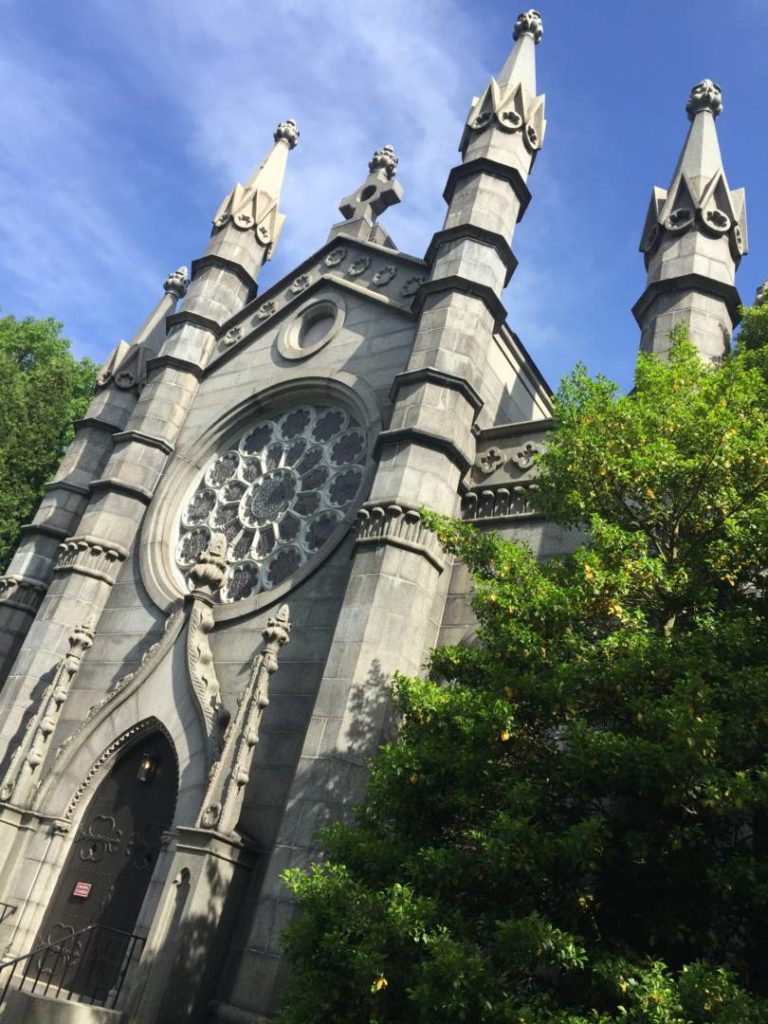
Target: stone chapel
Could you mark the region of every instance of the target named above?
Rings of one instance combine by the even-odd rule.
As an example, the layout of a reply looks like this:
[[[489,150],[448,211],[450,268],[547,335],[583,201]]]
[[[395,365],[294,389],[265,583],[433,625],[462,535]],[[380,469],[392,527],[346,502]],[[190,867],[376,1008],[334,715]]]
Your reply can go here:
[[[236,184],[215,213],[207,251],[166,278],[159,301],[130,343],[120,341],[101,371],[94,398],[0,585],[0,1018],[9,1021],[256,1024],[276,1013],[284,970],[279,936],[293,909],[280,873],[318,858],[314,832],[364,799],[366,759],[388,733],[387,681],[396,670],[417,675],[431,646],[472,638],[468,573],[444,554],[419,520],[424,506],[521,540],[544,558],[573,542],[532,510],[536,457],[551,425],[551,391],[507,317],[501,295],[517,265],[510,242],[531,198],[528,180],[545,138],[544,98],[536,88],[536,52],[544,28],[532,9],[518,16],[510,58],[472,102],[444,193],[448,213],[422,256],[401,252],[378,218],[403,196],[392,146],[375,151],[362,184],[344,200],[324,246],[261,294],[257,278],[284,230],[280,188],[300,131],[290,119],[278,125],[271,150],[245,185]],[[727,185],[714,122],[722,107],[719,86],[705,79],[689,95],[689,131],[668,189],[654,188],[641,239],[648,284],[634,307],[643,350],[664,354],[671,326],[683,320],[706,359],[727,352],[740,302],[733,277],[747,246],[744,191]]]

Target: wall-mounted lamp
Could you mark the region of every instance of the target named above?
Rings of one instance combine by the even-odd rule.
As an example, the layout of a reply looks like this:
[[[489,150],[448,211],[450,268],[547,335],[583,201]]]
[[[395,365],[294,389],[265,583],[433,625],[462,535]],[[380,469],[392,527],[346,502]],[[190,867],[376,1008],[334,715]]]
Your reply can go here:
[[[154,777],[157,767],[157,762],[156,758],[149,754],[144,754],[141,759],[137,775],[137,779],[141,782],[150,782]]]

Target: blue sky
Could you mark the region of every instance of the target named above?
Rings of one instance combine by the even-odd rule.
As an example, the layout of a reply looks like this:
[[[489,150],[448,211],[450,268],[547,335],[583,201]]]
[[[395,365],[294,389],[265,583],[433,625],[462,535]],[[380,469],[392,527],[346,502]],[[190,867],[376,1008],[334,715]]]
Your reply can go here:
[[[129,338],[159,295],[165,274],[204,252],[211,216],[235,179],[244,180],[265,153],[277,121],[294,116],[303,135],[291,158],[282,207],[288,218],[275,258],[262,275],[263,289],[323,243],[341,198],[361,182],[372,150],[391,141],[398,151],[405,199],[384,221],[400,247],[421,256],[444,218],[443,189],[471,98],[501,66],[508,52],[517,8],[505,0],[390,0],[385,4],[296,0],[33,0],[0,0],[4,31],[0,40],[0,264],[0,305],[7,314],[58,317],[78,352],[102,361],[119,338]],[[651,187],[668,185],[686,130],[685,102],[692,84],[707,76],[722,85],[725,108],[718,125],[729,185],[747,187],[750,247],[737,279],[743,300],[751,303],[756,286],[768,275],[768,135],[764,124],[768,83],[768,0],[637,0],[550,1],[541,9],[546,30],[538,52],[539,89],[547,94],[548,134],[529,183],[534,199],[513,241],[520,265],[504,297],[510,321],[552,384],[578,360],[628,385],[639,336],[629,310],[644,288],[644,269],[637,248]]]

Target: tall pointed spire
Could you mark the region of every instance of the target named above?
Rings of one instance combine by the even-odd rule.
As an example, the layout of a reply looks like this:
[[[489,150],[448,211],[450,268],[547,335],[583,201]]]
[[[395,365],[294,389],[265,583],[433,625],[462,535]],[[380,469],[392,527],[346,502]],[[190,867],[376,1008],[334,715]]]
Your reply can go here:
[[[716,360],[729,351],[731,334],[738,320],[739,296],[734,284],[735,272],[747,247],[745,195],[744,189],[730,190],[725,175],[715,122],[723,108],[721,89],[707,78],[693,87],[686,108],[691,125],[669,189],[654,188],[640,244],[648,273],[648,287],[632,311],[642,329],[641,350],[663,354],[670,348],[669,331],[680,321],[688,326],[691,338],[705,358]]]
[[[248,180],[245,186],[237,183],[223,201],[213,218],[213,236],[228,225],[244,232],[252,232],[258,242],[264,249],[263,261],[269,260],[285,220],[284,215],[279,212],[278,205],[286,168],[288,152],[296,147],[300,134],[294,120],[287,120],[279,124],[274,133],[274,144],[264,159]]]

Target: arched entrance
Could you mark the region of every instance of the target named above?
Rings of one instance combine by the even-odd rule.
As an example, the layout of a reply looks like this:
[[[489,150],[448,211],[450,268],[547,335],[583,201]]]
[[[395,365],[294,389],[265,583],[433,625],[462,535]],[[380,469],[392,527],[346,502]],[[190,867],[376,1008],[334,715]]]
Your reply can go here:
[[[42,969],[57,986],[96,1002],[104,1002],[126,968],[126,959],[136,952],[136,942],[131,939],[160,849],[162,834],[172,823],[178,787],[178,772],[175,754],[168,739],[159,731],[146,734],[117,759],[87,806],[38,936],[38,943],[61,942],[66,956],[50,956]],[[91,925],[95,926],[79,941],[66,943],[67,937]]]

